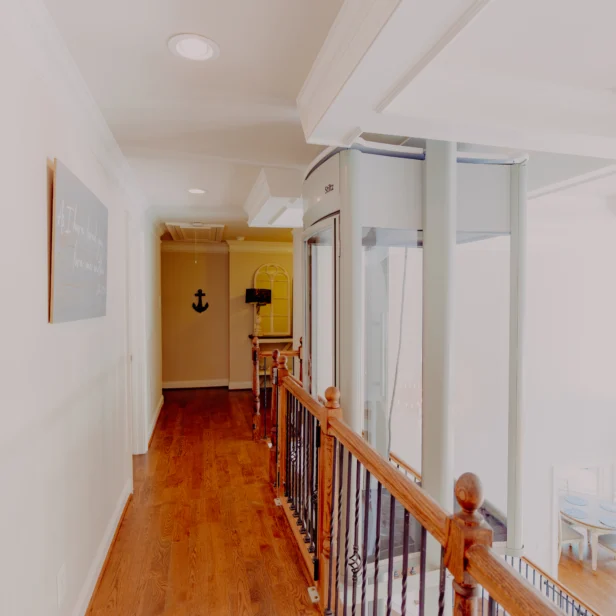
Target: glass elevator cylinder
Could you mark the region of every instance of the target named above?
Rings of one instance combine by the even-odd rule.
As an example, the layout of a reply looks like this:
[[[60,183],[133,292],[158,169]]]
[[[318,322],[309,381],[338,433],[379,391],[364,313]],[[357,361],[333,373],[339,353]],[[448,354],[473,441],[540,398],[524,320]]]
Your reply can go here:
[[[330,151],[311,167],[303,186],[306,277],[304,342],[307,364],[305,387],[314,397],[321,396],[330,384],[340,387],[344,420],[386,457],[392,450],[421,472],[423,278],[426,267],[423,248],[424,190],[426,163],[424,149],[391,147],[386,151],[357,147]],[[488,426],[498,444],[493,465],[507,475],[507,410],[519,403],[515,394],[519,363],[517,344],[510,344],[519,322],[519,272],[523,257],[523,232],[525,157],[515,160],[497,160],[459,152],[457,162],[456,225],[453,362],[455,369],[452,405],[457,422]],[[456,449],[456,464],[486,477],[478,442]],[[507,506],[506,482],[493,486],[488,474],[487,493],[500,490],[494,499],[504,512]]]

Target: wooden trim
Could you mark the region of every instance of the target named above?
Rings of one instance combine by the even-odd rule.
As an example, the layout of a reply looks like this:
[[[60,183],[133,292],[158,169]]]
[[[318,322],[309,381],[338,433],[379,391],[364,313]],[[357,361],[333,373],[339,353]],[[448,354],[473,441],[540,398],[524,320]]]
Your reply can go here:
[[[486,589],[505,611],[515,615],[534,616],[562,616],[563,612],[521,576],[499,556],[490,549],[482,545],[474,545],[466,551],[467,570],[474,580]]]
[[[315,400],[305,391],[300,383],[294,378],[289,375],[281,380],[284,388],[291,392],[293,396],[297,398],[304,407],[321,422],[324,413],[324,407]]]
[[[596,615],[599,616],[600,612],[583,600],[576,594],[570,590],[562,582],[558,581],[546,572],[540,567],[525,557],[521,557],[521,561],[527,564],[545,578],[547,579],[558,588],[562,589],[566,594],[583,608]]]
[[[133,493],[130,493],[127,499],[115,531],[97,580],[91,595],[85,614],[87,615],[91,613],[92,602],[98,591],[103,577],[109,562],[110,556],[114,547],[121,527],[130,505],[133,499]]]
[[[280,350],[278,354],[288,357],[299,357],[299,350]],[[275,351],[260,351],[259,356],[261,358],[272,357],[274,352]],[[264,342],[264,341],[260,339],[260,342]]]
[[[302,556],[302,561],[305,566],[305,572],[311,583],[314,583],[313,571],[314,569],[313,557],[308,551],[307,544],[304,543],[304,538],[299,531],[297,520],[294,516],[285,498],[281,497],[281,505],[284,511],[293,534],[295,537],[298,549]]]
[[[389,455],[389,461],[399,466],[400,468],[414,476],[417,482],[421,482],[422,478],[420,473],[418,472],[412,467],[407,463],[400,458],[396,453],[390,452]]]
[[[334,418],[329,420],[329,430],[361,463],[417,520],[441,545],[445,546],[447,541],[448,523],[448,515],[434,499],[380,456],[377,451],[359,436],[352,431],[342,420]]]

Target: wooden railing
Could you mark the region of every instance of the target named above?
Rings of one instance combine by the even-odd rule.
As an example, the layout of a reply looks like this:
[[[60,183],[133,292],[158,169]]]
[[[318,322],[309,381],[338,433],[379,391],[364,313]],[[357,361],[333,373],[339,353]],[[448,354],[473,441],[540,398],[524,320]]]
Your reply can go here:
[[[296,538],[307,574],[318,588],[321,612],[327,616],[335,614],[444,614],[469,615],[506,613],[516,616],[563,615],[560,610],[491,549],[492,533],[478,512],[483,500],[481,482],[474,474],[464,474],[457,480],[455,494],[462,511],[453,515],[443,509],[415,482],[400,472],[348,427],[342,419],[338,389],[328,388],[325,406],[313,399],[288,371],[286,357],[279,354],[274,386],[278,416],[272,438],[272,476],[278,498]]]
[[[503,557],[506,563],[510,565],[535,588],[555,604],[567,614],[574,616],[601,616],[600,613],[563,584],[555,579],[528,558],[504,555]],[[421,474],[394,452],[389,452],[389,461],[398,469],[413,480],[416,484],[421,485]]]
[[[256,336],[252,336],[252,390],[254,402],[253,403],[253,440],[259,440],[267,436],[268,430],[267,421],[265,426],[262,425],[261,400],[261,385],[260,376],[263,371],[264,379],[263,392],[265,398],[266,404],[264,405],[267,409],[267,378],[268,374],[267,365],[267,359],[271,357],[270,371],[269,369],[270,383],[273,383],[274,374],[277,369],[278,359],[281,356],[297,358],[299,362],[299,376],[300,382],[303,378],[303,339],[300,338],[299,348],[294,350],[285,350],[263,351],[260,347],[260,339]],[[263,370],[261,370],[261,359],[264,363]],[[270,409],[274,408],[273,400]]]

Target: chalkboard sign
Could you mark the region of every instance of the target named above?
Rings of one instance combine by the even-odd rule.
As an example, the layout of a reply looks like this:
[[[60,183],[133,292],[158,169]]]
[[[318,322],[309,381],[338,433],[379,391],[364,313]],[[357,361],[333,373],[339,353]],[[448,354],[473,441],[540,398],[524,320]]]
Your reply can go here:
[[[105,316],[106,310],[108,211],[98,198],[56,158],[53,188],[53,202],[51,262],[51,294],[50,321],[56,323]]]

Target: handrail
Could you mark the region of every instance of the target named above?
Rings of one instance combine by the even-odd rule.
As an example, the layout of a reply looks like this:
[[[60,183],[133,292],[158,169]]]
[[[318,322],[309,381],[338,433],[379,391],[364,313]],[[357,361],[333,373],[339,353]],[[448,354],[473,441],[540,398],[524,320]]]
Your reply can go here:
[[[600,612],[595,608],[591,606],[561,582],[557,580],[540,567],[524,556],[519,559],[525,563],[553,585],[582,607],[586,611],[590,612],[596,616],[600,616]],[[398,455],[393,452],[389,452],[389,460],[400,468],[409,473],[415,478],[416,482],[421,483],[422,478],[420,473],[418,472]]]
[[[279,351],[279,355],[290,357],[300,357],[300,350],[298,349],[296,350],[283,350]],[[274,351],[259,351],[259,358],[268,358],[273,356]]]
[[[519,575],[489,548],[483,545],[473,545],[465,553],[468,566],[467,571],[479,584],[483,586],[498,603],[503,607],[505,611],[515,615],[520,614],[527,616],[562,616],[563,612]]]
[[[278,497],[298,542],[307,571],[314,565],[313,576],[320,594],[322,610],[339,600],[338,574],[332,579],[333,571],[344,570],[343,590],[345,605],[350,596],[355,606],[358,574],[363,565],[361,602],[364,606],[369,515],[363,517],[363,557],[358,553],[360,509],[368,510],[371,489],[363,491],[360,475],[360,468],[377,483],[380,504],[381,488],[390,495],[390,522],[395,519],[395,502],[406,510],[404,547],[409,539],[409,515],[431,536],[442,546],[439,599],[442,615],[447,569],[453,578],[455,614],[475,615],[481,585],[488,598],[492,615],[497,605],[513,616],[562,616],[563,612],[529,583],[491,549],[493,532],[485,523],[479,511],[483,498],[481,483],[475,475],[465,473],[456,481],[456,497],[461,511],[451,515],[414,481],[395,468],[342,420],[337,388],[328,388],[324,406],[309,395],[287,369],[287,357],[279,356],[275,378],[279,406],[277,424],[281,429],[279,455],[276,461]],[[389,530],[389,546],[388,601],[392,598],[394,530]],[[420,568],[425,592],[426,566],[426,541],[422,541]],[[390,458],[418,478],[422,477],[393,453]],[[406,599],[407,574],[401,576],[403,604]],[[347,553],[350,526],[354,527],[353,549]],[[408,546],[404,548],[402,571],[408,570]],[[340,539],[344,528],[344,558],[341,562]],[[352,571],[352,594],[348,595],[347,576]],[[355,490],[351,488],[352,468]],[[376,553],[374,562],[377,569],[379,560]],[[345,511],[343,524],[341,518],[343,506]],[[332,548],[335,536],[338,548]],[[351,509],[351,493],[355,506]],[[334,484],[338,494],[334,498]],[[318,479],[313,475],[318,468]]]
[[[381,483],[420,523],[441,545],[445,546],[447,542],[448,515],[433,498],[413,482],[397,471],[383,459],[381,455],[363,439],[349,428],[341,419],[331,419],[329,423],[331,432]]]
[[[420,473],[417,471],[396,454],[393,452],[389,452],[389,460],[393,463],[400,467],[405,471],[413,475],[416,481],[417,482],[421,483],[422,478]]]
[[[526,557],[522,556],[520,560],[528,565],[541,575],[552,583],[556,587],[563,591],[572,599],[586,610],[593,613],[594,615],[599,616],[600,612],[582,599],[561,582],[557,580],[547,573],[540,567]]]

